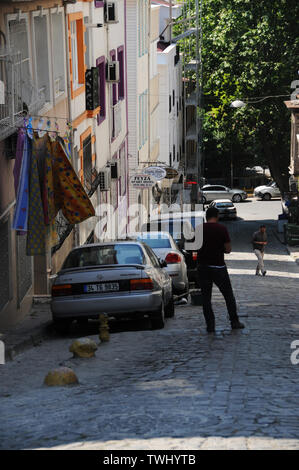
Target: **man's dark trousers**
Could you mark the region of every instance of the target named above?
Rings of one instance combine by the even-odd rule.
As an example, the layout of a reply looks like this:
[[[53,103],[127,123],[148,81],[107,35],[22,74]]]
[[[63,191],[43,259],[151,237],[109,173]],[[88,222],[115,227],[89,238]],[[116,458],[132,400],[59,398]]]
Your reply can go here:
[[[208,328],[214,328],[215,324],[215,317],[212,308],[211,300],[213,283],[218,287],[224,297],[231,323],[238,321],[238,317],[236,303],[231,284],[227,269],[226,267],[217,268],[205,266],[199,266],[198,270],[200,286],[202,291],[203,301],[203,311],[206,322]]]

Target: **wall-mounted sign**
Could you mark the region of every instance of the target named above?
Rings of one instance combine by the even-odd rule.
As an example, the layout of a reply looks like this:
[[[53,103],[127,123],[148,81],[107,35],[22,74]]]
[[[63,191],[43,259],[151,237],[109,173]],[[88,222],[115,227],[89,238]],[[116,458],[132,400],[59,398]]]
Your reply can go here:
[[[172,179],[178,176],[178,171],[173,168],[168,167],[168,168],[164,169],[166,170],[166,178],[168,179]]]
[[[134,174],[134,175],[130,177],[130,182],[131,186],[137,189],[145,189],[150,188],[155,185],[156,181],[151,175],[144,173],[140,174]]]
[[[160,181],[166,177],[166,172],[164,168],[156,166],[150,166],[144,170],[144,173],[153,176],[156,181]]]

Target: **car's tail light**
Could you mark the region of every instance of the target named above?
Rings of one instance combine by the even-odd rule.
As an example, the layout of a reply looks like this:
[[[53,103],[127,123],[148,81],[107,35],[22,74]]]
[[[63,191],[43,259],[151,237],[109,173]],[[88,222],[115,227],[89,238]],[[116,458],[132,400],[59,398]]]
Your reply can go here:
[[[181,261],[181,256],[179,254],[175,253],[168,253],[165,259],[165,260],[167,263],[168,264],[173,264],[180,263]]]
[[[52,288],[52,297],[54,297],[70,295],[72,294],[72,285],[70,284],[62,284],[60,285],[53,285]]]
[[[197,252],[192,252],[192,257],[193,261],[196,261],[197,259]]]
[[[154,287],[153,282],[151,278],[146,278],[144,279],[134,279],[130,280],[130,289],[133,290],[153,290]]]

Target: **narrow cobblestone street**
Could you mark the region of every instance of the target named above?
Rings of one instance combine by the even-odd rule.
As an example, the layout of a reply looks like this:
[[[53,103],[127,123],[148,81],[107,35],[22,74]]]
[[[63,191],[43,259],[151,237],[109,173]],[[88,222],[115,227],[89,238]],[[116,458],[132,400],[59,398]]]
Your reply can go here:
[[[151,332],[145,321],[137,331],[123,331],[112,334],[110,342],[100,345],[94,359],[73,359],[68,350],[72,338],[55,337],[24,353],[0,368],[0,414],[1,418],[0,441],[1,448],[153,449],[299,449],[298,366],[290,364],[291,342],[299,339],[298,289],[299,267],[289,255],[276,234],[276,223],[270,219],[280,211],[280,202],[261,203],[256,201],[237,205],[241,219],[227,224],[232,237],[233,252],[227,259],[241,318],[247,329],[231,332],[223,300],[218,291],[214,288],[214,301],[217,331],[215,335],[207,335],[201,308],[190,305],[176,307],[176,317],[167,321],[165,329]],[[250,245],[251,233],[257,229],[260,219],[267,223],[269,242],[265,258],[267,277],[254,276],[256,261]],[[77,374],[80,384],[69,388],[46,388],[42,382],[48,370],[60,364],[70,366]],[[92,329],[90,337],[97,340],[96,330]]]

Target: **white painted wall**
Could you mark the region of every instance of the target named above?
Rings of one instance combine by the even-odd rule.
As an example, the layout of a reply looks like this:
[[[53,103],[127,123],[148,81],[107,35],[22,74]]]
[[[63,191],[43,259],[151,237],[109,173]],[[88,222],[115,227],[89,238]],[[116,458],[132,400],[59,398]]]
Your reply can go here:
[[[179,163],[177,156],[182,145],[182,112],[180,109],[177,117],[177,103],[179,103],[179,99],[182,95],[182,76],[181,63],[174,64],[174,58],[176,54],[176,47],[173,43],[162,52],[158,52],[157,56],[158,64],[158,71],[160,75],[160,109],[159,118],[160,140],[160,160],[169,166],[170,160],[170,152],[172,155],[171,166],[177,169]],[[171,96],[171,112],[169,112],[169,96]],[[173,146],[175,146],[175,159],[173,153]],[[173,105],[173,90],[175,97],[175,101]]]

